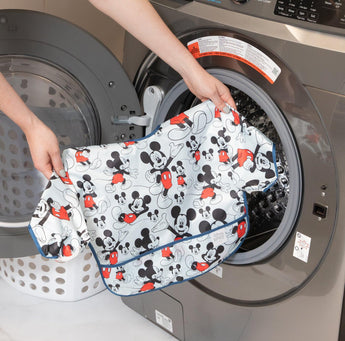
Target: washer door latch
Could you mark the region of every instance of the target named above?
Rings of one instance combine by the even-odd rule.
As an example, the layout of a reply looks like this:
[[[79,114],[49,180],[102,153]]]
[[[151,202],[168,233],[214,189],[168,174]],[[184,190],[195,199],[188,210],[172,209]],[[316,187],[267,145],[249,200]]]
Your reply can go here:
[[[144,115],[140,116],[117,115],[112,117],[112,123],[118,125],[132,125],[143,126],[147,127],[146,132],[152,131],[152,127],[158,109],[164,97],[164,93],[162,89],[158,86],[150,86],[145,89],[143,96],[143,103]]]
[[[318,203],[314,203],[313,208],[313,214],[319,218],[320,219],[325,219],[327,217],[327,213],[328,207],[324,205]]]
[[[116,125],[129,125],[146,126],[146,127],[150,125],[151,121],[151,117],[145,114],[146,115],[138,116],[131,116],[123,115],[113,116],[111,119],[112,123]]]

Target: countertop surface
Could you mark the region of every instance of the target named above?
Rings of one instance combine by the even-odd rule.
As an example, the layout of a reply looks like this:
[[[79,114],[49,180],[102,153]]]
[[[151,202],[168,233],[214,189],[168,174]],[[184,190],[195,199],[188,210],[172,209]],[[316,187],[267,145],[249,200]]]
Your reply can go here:
[[[76,341],[112,340],[131,341],[135,340],[146,341],[176,341],[178,340],[169,334],[129,308],[116,296],[105,290],[91,297],[75,302],[63,302],[40,298],[23,293],[14,288],[4,280],[0,278],[0,341]]]

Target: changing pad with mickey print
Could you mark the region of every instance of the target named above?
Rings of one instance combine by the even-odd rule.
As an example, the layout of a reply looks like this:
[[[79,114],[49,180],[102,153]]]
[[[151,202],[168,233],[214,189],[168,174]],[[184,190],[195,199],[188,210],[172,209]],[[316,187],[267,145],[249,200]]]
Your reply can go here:
[[[237,250],[248,233],[249,225],[245,193],[267,190],[277,179],[274,144],[257,129],[247,125],[238,112],[232,109],[230,114],[219,112],[211,101],[206,101],[163,123],[153,132],[144,138],[122,143],[66,149],[63,153],[63,160],[67,176],[63,178],[53,174],[44,192],[30,223],[29,230],[41,254],[46,257],[67,261],[76,257],[88,244],[97,261],[105,284],[110,291],[119,295],[134,295],[158,289],[194,278],[214,268]]]

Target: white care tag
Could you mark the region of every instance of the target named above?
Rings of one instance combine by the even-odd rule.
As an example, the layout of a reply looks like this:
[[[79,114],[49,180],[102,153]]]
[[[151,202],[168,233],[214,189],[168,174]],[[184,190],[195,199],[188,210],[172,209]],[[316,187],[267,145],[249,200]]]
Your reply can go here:
[[[211,232],[211,239],[215,247],[216,246],[226,243],[228,241],[227,238],[225,230],[225,228],[221,228],[221,229]]]
[[[220,266],[218,266],[216,267],[209,272],[220,278],[223,278],[223,268]]]
[[[159,311],[157,310],[155,310],[156,323],[158,324],[167,330],[171,333],[173,333],[173,323],[172,319],[167,316]]]
[[[294,257],[299,259],[306,263],[308,262],[308,260],[311,244],[311,238],[297,231],[296,235],[293,254]]]

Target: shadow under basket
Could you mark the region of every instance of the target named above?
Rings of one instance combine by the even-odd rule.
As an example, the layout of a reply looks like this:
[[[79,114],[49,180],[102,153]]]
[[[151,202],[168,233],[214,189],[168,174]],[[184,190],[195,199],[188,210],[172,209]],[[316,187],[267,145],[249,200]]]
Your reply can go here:
[[[18,258],[14,258],[0,259],[0,278],[2,278],[15,288],[24,293],[43,298],[61,301],[76,301],[87,298],[106,289],[103,282],[96,262],[90,250],[87,248],[83,254],[67,263],[60,263],[52,259],[46,259],[40,255]]]

